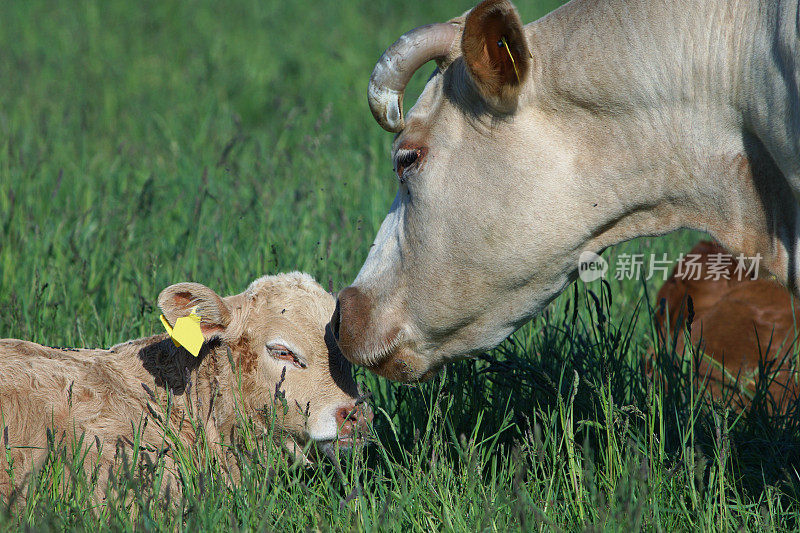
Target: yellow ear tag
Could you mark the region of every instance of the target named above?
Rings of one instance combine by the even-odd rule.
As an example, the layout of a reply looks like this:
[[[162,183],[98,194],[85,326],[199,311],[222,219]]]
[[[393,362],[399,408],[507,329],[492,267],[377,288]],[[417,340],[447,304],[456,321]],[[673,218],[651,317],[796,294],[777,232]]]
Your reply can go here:
[[[182,346],[194,356],[198,357],[199,353],[204,341],[204,338],[200,326],[200,317],[196,312],[197,307],[193,307],[189,316],[178,318],[175,323],[175,327],[171,327],[163,314],[159,318],[176,346]]]
[[[499,44],[507,50],[508,54],[513,66],[518,83],[520,83],[520,79],[518,70],[515,61],[511,52],[505,36],[503,36],[498,44]]]

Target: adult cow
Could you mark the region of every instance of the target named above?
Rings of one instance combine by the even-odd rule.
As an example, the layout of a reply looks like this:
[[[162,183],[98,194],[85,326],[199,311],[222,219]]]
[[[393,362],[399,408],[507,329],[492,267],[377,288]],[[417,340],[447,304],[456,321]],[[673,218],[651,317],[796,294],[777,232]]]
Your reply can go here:
[[[575,279],[581,251],[597,251],[635,236],[663,234],[684,227],[706,230],[731,250],[755,256],[797,294],[800,174],[800,17],[797,0],[575,0],[524,28],[513,5],[506,0],[486,0],[460,18],[411,30],[386,50],[376,66],[369,84],[369,103],[376,120],[388,131],[397,133],[392,152],[400,189],[354,284],[341,292],[334,322],[345,357],[393,380],[424,380],[451,359],[491,348],[540,311]],[[409,116],[403,118],[403,91],[412,74],[430,59],[438,65]]]

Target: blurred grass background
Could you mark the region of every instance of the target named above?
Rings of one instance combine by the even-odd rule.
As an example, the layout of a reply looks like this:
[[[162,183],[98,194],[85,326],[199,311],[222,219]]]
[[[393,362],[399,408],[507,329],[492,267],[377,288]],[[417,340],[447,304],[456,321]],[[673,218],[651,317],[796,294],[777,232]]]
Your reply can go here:
[[[311,273],[326,287],[336,291],[353,280],[396,191],[388,150],[392,138],[373,121],[365,100],[367,79],[380,53],[408,28],[461,15],[472,1],[213,1],[29,0],[0,5],[0,335],[65,346],[103,346],[160,331],[155,303],[159,290],[177,281],[194,280],[226,294],[242,291],[257,276],[296,269]],[[366,464],[349,469],[350,481],[359,480],[365,491],[351,503],[331,472],[299,473],[284,466],[271,494],[263,491],[264,469],[244,481],[243,488],[196,496],[194,515],[179,517],[138,502],[125,512],[95,517],[68,494],[51,494],[29,504],[27,513],[8,515],[9,526],[84,527],[219,528],[235,527],[367,529],[596,529],[797,528],[797,417],[743,416],[725,428],[739,448],[723,453],[718,413],[726,410],[685,393],[693,384],[688,374],[672,374],[671,388],[653,389],[641,363],[653,343],[649,312],[658,283],[610,280],[570,289],[541,316],[481,361],[461,362],[421,388],[392,384],[359,371],[359,380],[375,393],[376,431],[384,445],[367,451]],[[694,231],[630,242],[605,252],[613,268],[616,253],[669,253],[674,260],[701,236]],[[532,21],[558,6],[558,1],[524,0],[517,3],[524,21]],[[410,107],[432,67],[417,74],[406,99]],[[573,393],[574,372],[582,385]]]

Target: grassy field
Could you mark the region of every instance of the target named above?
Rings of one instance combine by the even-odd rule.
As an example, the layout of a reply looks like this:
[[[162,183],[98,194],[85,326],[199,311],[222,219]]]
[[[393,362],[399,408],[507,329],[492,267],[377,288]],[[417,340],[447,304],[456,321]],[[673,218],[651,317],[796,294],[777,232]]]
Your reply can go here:
[[[242,291],[255,277],[299,268],[335,291],[353,280],[396,190],[388,155],[391,138],[373,122],[366,104],[366,82],[378,55],[401,33],[417,25],[452,18],[471,7],[471,2],[257,0],[214,1],[30,0],[0,3],[0,333],[52,345],[99,347],[161,331],[155,301],[160,290],[177,281],[196,280],[226,294]],[[800,526],[800,412],[771,416],[765,402],[744,414],[700,398],[686,365],[678,371],[660,347],[662,380],[650,379],[642,362],[653,343],[651,312],[657,282],[614,281],[571,287],[545,313],[480,360],[458,363],[420,387],[392,384],[359,370],[357,379],[373,392],[375,445],[343,459],[343,479],[328,463],[312,469],[290,467],[279,449],[245,439],[242,484],[231,488],[217,466],[200,467],[188,449],[181,501],[160,499],[151,478],[132,467],[117,472],[119,492],[103,509],[93,509],[90,483],[58,483],[68,466],[56,443],[51,459],[31,485],[26,505],[0,511],[1,528],[111,530],[468,530],[797,530]],[[668,237],[629,242],[606,252],[606,258],[638,249],[677,256],[700,237],[685,231]],[[532,20],[557,6],[556,0],[519,0],[523,20]],[[420,90],[428,68],[414,79],[411,95]]]

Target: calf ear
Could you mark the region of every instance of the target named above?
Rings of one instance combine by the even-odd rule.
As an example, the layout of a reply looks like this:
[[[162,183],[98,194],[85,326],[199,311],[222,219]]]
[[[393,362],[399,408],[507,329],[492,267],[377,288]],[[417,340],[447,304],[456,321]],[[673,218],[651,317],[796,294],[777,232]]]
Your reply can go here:
[[[197,313],[201,318],[200,324],[203,334],[207,337],[221,333],[227,328],[231,319],[230,309],[221,297],[203,284],[185,282],[169,286],[160,293],[158,300],[158,304],[168,322],[173,326],[180,317],[188,316],[193,308],[197,306]]]
[[[530,53],[519,15],[515,7],[507,0],[484,0],[467,15],[462,36],[462,52],[470,74],[483,96],[489,104],[503,112],[509,112],[515,107],[521,90],[530,70],[531,62]]]

